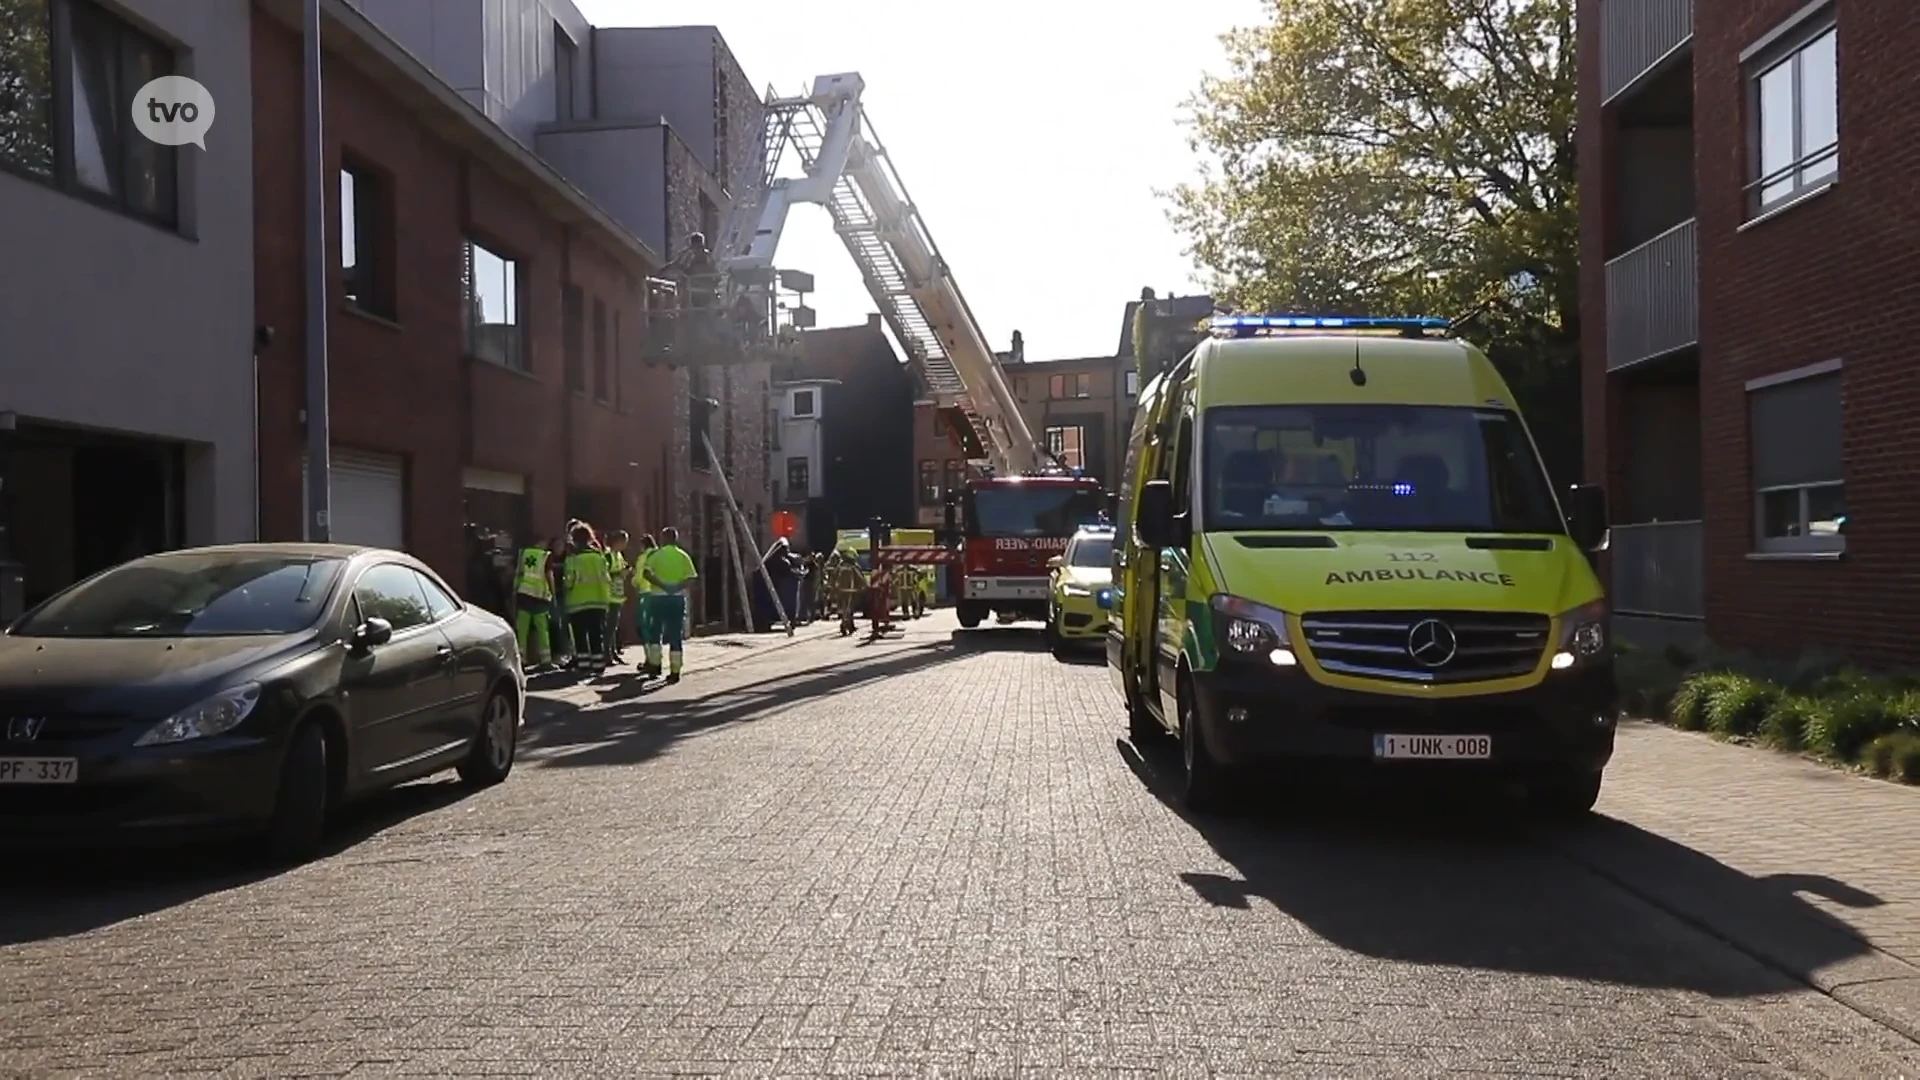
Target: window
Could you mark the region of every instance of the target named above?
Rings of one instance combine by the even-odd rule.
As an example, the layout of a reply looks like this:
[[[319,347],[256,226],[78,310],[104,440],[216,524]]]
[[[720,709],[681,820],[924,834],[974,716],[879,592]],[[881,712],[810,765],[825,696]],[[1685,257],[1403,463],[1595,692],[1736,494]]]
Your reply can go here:
[[[943,493],[948,496],[956,496],[962,491],[966,477],[966,467],[965,462],[958,460],[948,460],[944,466]]]
[[[1848,517],[1845,510],[1842,462],[1842,403],[1840,373],[1836,370],[1754,388],[1749,391],[1749,434],[1757,550],[1770,553],[1836,553],[1844,551]]]
[[[464,267],[464,301],[466,309],[466,348],[469,355],[516,370],[526,371],[525,332],[520,301],[521,282],[519,264],[470,239],[466,244]]]
[[[947,426],[944,414],[937,407],[932,414],[932,430],[935,438],[947,438]]]
[[[767,433],[767,444],[770,451],[778,451],[782,449],[781,442],[781,423],[777,410],[769,410]]]
[[[1046,448],[1068,468],[1085,468],[1084,445],[1084,429],[1079,426],[1053,426],[1045,429]]]
[[[555,117],[560,121],[577,119],[575,100],[576,90],[577,47],[561,25],[553,24],[554,43]]]
[[[809,418],[815,416],[816,400],[816,392],[811,390],[800,390],[793,393],[791,401],[792,415],[797,418]]]
[[[1565,529],[1540,462],[1517,416],[1508,410],[1385,404],[1218,407],[1206,411],[1203,475],[1206,528],[1218,530],[1375,530],[1563,534]]]
[[[593,301],[593,350],[594,398],[603,403],[610,403],[612,399],[610,370],[608,309],[603,301],[597,298]]]
[[[1750,79],[1749,96],[1753,150],[1751,156],[1749,214],[1758,214],[1832,180],[1837,173],[1837,96],[1836,33],[1830,16],[1785,39],[1775,50],[1764,54],[1764,66],[1756,66]]]
[[[409,567],[399,564],[388,563],[376,566],[363,573],[355,587],[354,597],[358,604],[362,619],[385,619],[396,634],[433,622],[421,577]]]
[[[798,501],[811,496],[810,475],[810,463],[806,457],[790,457],[787,462],[787,481],[789,500]]]
[[[1088,372],[1076,374],[1057,374],[1050,377],[1049,384],[1049,397],[1056,400],[1086,398],[1091,397],[1091,376]]]
[[[1139,391],[1139,375],[1137,370],[1129,369],[1124,374],[1124,393],[1127,398],[1137,398]]]
[[[1016,379],[1016,395],[1020,401],[1025,401],[1029,399],[1029,385],[1026,377],[1020,377]]]
[[[562,329],[565,382],[568,389],[580,393],[586,393],[584,306],[584,295],[577,286],[565,285],[562,291]]]
[[[621,348],[622,337],[621,332],[621,313],[617,309],[612,312],[611,334],[612,374],[612,399],[616,409],[624,411],[624,402],[622,390],[622,372],[624,365],[624,358]]]
[[[1105,509],[1105,497],[1097,485],[1072,483],[1044,483],[980,488],[962,498],[968,537],[1033,537],[1070,535],[1081,525],[1098,524]]]
[[[132,561],[58,594],[10,631],[16,636],[75,638],[184,637],[291,634],[311,627],[321,616],[345,563],[339,559],[257,555],[169,553]]]
[[[0,166],[24,173],[84,197],[170,227],[178,223],[178,150],[146,140],[132,124],[130,103],[136,90],[152,79],[176,72],[173,51],[87,0],[17,0],[4,6],[0,21]]]
[[[460,610],[460,603],[443,589],[431,578],[416,571],[416,576],[425,600],[430,619],[436,622]]]
[[[926,507],[941,505],[941,464],[935,460],[927,459],[920,461],[918,466],[919,480],[919,505]]]
[[[344,298],[352,307],[369,314],[390,319],[396,315],[391,276],[387,271],[388,204],[384,179],[369,168],[350,164],[341,169],[339,198],[341,265]]]

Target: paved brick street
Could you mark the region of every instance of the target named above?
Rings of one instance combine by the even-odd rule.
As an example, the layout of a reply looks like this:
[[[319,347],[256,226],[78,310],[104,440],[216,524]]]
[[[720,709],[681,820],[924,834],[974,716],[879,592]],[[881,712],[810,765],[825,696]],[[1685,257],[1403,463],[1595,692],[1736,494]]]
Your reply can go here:
[[[959,634],[944,613],[883,644],[859,644],[810,627],[798,637],[696,642],[685,683],[641,696],[619,681],[540,693],[521,766],[507,785],[464,799],[448,784],[415,785],[354,818],[333,856],[285,875],[258,876],[212,859],[63,868],[15,861],[0,893],[0,1075],[657,1075],[977,1074],[1354,1076],[1920,1077],[1920,968],[1919,794],[1660,729],[1629,727],[1594,825],[1546,832],[1497,814],[1441,814],[1428,805],[1195,825],[1172,808],[1169,753],[1131,747],[1103,666],[1058,664],[1023,630]]]

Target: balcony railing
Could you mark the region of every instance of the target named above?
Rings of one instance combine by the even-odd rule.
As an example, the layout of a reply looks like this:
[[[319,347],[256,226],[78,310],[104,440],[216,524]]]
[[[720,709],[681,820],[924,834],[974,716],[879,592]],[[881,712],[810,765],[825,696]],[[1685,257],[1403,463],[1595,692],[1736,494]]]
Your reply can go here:
[[[1606,0],[1601,6],[1601,67],[1603,100],[1609,100],[1628,88],[1658,62],[1691,37],[1693,29],[1693,0]]]
[[[1704,619],[1702,523],[1696,520],[1611,526],[1608,556],[1612,573],[1611,603],[1615,614]]]
[[[1606,264],[1607,340],[1607,369],[1611,371],[1694,344],[1698,342],[1697,223],[1690,218]]]

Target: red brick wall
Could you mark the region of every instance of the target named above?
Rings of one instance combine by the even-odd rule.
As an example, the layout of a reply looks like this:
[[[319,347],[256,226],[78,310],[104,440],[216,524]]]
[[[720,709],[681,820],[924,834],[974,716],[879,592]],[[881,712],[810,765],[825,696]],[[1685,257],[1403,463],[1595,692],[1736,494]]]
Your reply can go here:
[[[1741,233],[1747,155],[1740,51],[1801,8],[1804,0],[1753,0],[1738,5],[1699,5],[1695,49],[1696,159],[1701,248],[1702,428],[1709,634],[1718,641],[1788,653],[1807,646],[1841,647],[1869,659],[1911,662],[1920,646],[1920,499],[1920,373],[1913,343],[1920,335],[1920,189],[1920,71],[1911,58],[1920,40],[1920,7],[1909,0],[1839,0],[1840,182],[1828,194]],[[1838,562],[1751,561],[1752,514],[1745,381],[1834,358],[1843,360],[1844,448],[1850,526],[1846,556]]]
[[[539,211],[525,193],[427,130],[415,113],[341,61],[328,62],[326,110],[330,165],[339,167],[342,150],[388,174],[394,200],[397,320],[390,325],[335,306],[329,322],[333,437],[336,445],[403,456],[407,462],[407,547],[457,583],[464,580],[462,469],[468,465],[526,474],[535,530],[556,532],[564,521],[569,486],[606,489],[602,502],[619,507],[618,520],[596,524],[633,528],[648,524],[647,508],[661,501],[663,449],[671,425],[667,375],[638,361],[641,327],[638,283],[584,227],[566,228]],[[304,404],[300,54],[294,32],[256,11],[253,32],[257,319],[278,332],[261,359],[261,496],[264,540],[299,537]],[[463,236],[469,231],[525,262],[531,372],[519,373],[463,357],[460,286]],[[569,281],[586,294],[588,370],[591,377],[592,301],[597,297],[620,314],[619,409],[587,400],[565,388],[560,293]],[[329,249],[338,252],[338,205],[334,205]]]

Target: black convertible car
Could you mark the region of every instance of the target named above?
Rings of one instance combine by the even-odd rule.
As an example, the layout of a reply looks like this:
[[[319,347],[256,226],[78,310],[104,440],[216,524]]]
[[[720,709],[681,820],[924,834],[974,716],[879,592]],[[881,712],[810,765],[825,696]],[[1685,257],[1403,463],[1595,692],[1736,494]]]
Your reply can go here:
[[[403,552],[332,545],[246,544],[179,551],[141,558],[77,583],[28,612],[0,634],[0,846],[237,835],[261,837],[275,859],[300,861],[320,847],[330,812],[347,801],[451,767],[472,786],[504,781],[514,763],[526,689],[513,632],[499,617],[464,604],[436,573]]]

